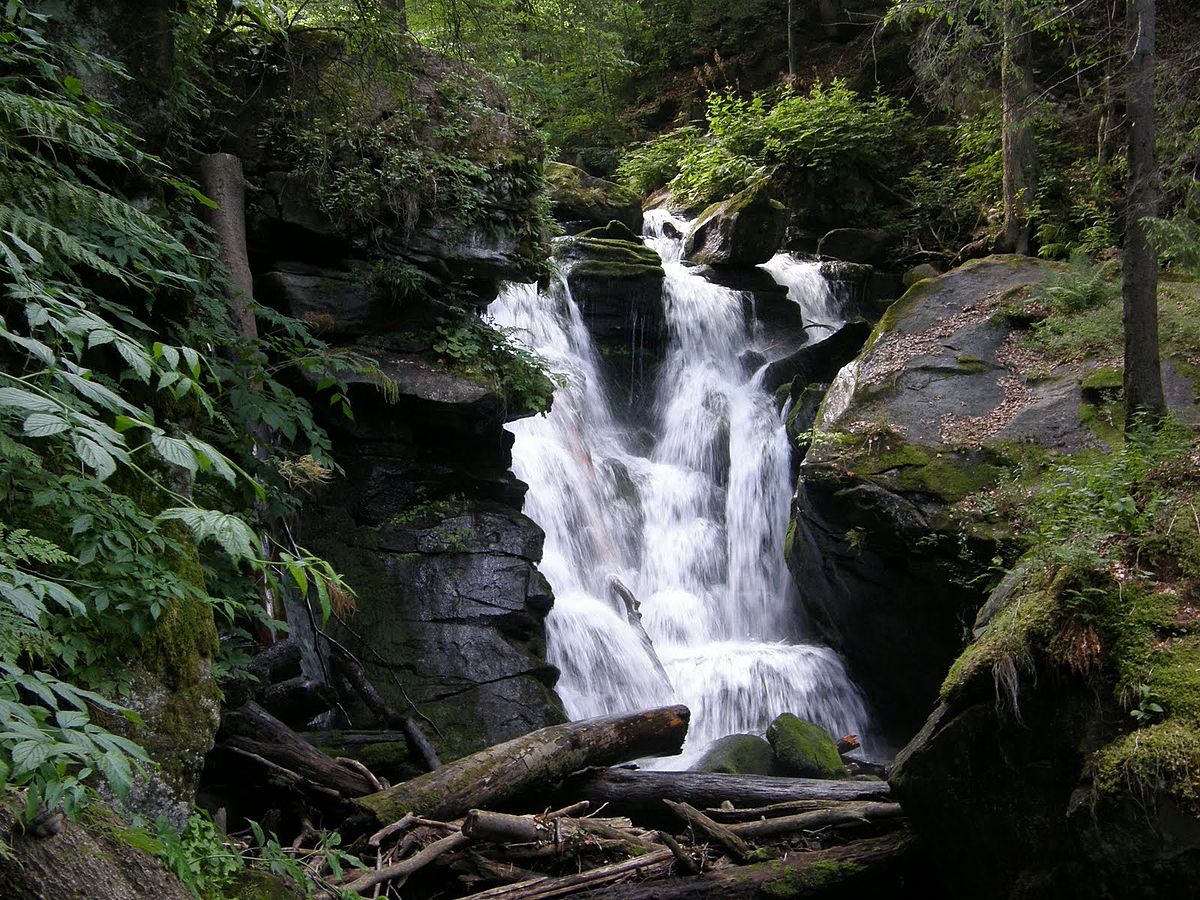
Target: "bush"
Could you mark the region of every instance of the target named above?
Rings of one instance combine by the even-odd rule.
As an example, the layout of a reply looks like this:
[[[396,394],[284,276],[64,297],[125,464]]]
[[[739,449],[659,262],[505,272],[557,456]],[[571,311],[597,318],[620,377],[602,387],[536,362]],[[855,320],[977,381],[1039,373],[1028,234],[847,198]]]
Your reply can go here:
[[[875,209],[879,184],[894,172],[898,143],[903,140],[910,119],[905,104],[879,94],[865,100],[838,79],[827,85],[815,84],[806,95],[787,91],[772,106],[762,93],[744,99],[729,92],[708,95],[709,134],[703,137],[694,129],[679,129],[628,151],[618,170],[629,185],[644,192],[665,183],[668,176],[673,194],[690,205],[702,205],[726,197],[765,173],[772,176],[789,194],[806,199],[822,214],[838,217],[864,218]]]

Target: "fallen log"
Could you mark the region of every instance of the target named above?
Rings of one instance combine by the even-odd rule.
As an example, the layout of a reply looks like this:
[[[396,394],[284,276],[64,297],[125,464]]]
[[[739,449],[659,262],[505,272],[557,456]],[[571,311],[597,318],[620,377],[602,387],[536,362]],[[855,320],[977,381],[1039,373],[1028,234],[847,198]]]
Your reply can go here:
[[[730,805],[719,807],[711,807],[704,810],[706,814],[715,821],[725,823],[751,822],[766,818],[772,818],[832,808],[844,803],[857,801],[827,800],[797,800],[757,807],[744,807],[736,808]]]
[[[763,863],[710,870],[700,875],[667,879],[661,878],[611,885],[599,889],[575,892],[589,900],[737,900],[777,896],[833,899],[897,896],[913,865],[916,843],[906,831],[821,850],[789,853],[781,859]],[[532,896],[491,895],[506,900],[532,900]],[[486,892],[473,897],[488,897]],[[565,896],[561,893],[545,896]]]
[[[460,833],[453,833],[430,844],[414,855],[402,861],[362,875],[350,882],[339,887],[343,891],[353,893],[361,893],[385,882],[394,881],[396,887],[402,886],[407,879],[414,873],[443,855],[465,846],[471,842],[470,838]],[[327,894],[323,896],[331,898],[336,895]]]
[[[545,788],[586,767],[608,765],[633,758],[679,753],[686,734],[690,711],[681,705],[627,714],[622,714],[551,726],[486,749],[418,777],[354,801],[381,824],[394,821],[409,812],[440,819],[458,818],[473,808],[494,807],[524,793]]]
[[[314,679],[300,675],[269,685],[256,700],[260,705],[274,716],[285,723],[302,725],[318,715],[335,708],[336,696],[330,687]]]
[[[609,804],[608,811],[637,819],[646,818],[661,822],[665,816],[661,800],[665,797],[699,808],[717,807],[727,800],[735,806],[759,806],[803,800],[886,800],[890,795],[890,787],[884,782],[866,782],[760,776],[607,769],[572,781],[564,790],[572,796],[590,800],[594,809],[600,804]]]
[[[464,900],[545,900],[593,890],[629,876],[639,874],[653,877],[666,874],[675,858],[670,849],[664,849],[570,876],[556,878],[545,876],[495,888],[470,895]]]
[[[664,798],[663,803],[673,812],[691,826],[696,837],[705,836],[722,849],[730,858],[739,863],[747,862],[752,850],[747,843],[730,829],[717,823],[687,803],[679,803]]]
[[[373,790],[371,780],[355,769],[340,764],[318,750],[256,703],[250,702],[237,709],[224,711],[221,721],[220,746],[258,757],[301,777],[300,788],[306,788],[305,781],[324,790],[317,793],[333,792],[344,799],[360,796]]]
[[[842,804],[837,807],[758,821],[727,825],[728,830],[742,838],[761,839],[842,825],[867,823],[899,818],[904,815],[900,804],[860,801],[853,801]]]

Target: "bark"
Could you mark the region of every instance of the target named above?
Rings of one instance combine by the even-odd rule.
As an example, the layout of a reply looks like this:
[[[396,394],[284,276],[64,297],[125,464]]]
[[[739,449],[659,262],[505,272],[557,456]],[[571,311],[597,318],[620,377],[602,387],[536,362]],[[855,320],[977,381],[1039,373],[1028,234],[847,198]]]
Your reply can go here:
[[[459,833],[454,833],[433,842],[414,855],[402,861],[365,874],[344,885],[340,886],[342,891],[353,893],[361,893],[385,882],[394,882],[393,887],[401,887],[412,874],[434,861],[441,856],[459,849],[471,843],[471,838]],[[321,896],[331,900],[336,895],[328,893]]]
[[[726,826],[730,832],[744,838],[756,839],[771,838],[794,833],[838,826],[863,824],[896,819],[904,815],[900,804],[865,802],[848,802],[833,808]]]
[[[297,676],[272,685],[266,688],[259,701],[266,710],[284,722],[302,725],[316,716],[333,708],[336,698],[331,688],[317,680],[304,676]]]
[[[787,853],[782,859],[765,863],[712,870],[698,876],[625,883],[587,893],[589,900],[733,900],[772,897],[825,897],[838,899],[899,896],[902,891],[902,880],[908,874],[916,844],[906,832],[891,834],[820,851]]]
[[[702,835],[718,846],[731,858],[740,864],[746,862],[752,852],[749,845],[729,828],[719,824],[687,803],[679,803],[664,798],[663,803],[690,826],[697,840]]]
[[[214,153],[202,156],[200,162],[201,189],[216,204],[216,208],[207,211],[206,218],[216,237],[220,261],[229,272],[230,284],[227,293],[235,326],[242,335],[252,338],[257,337],[257,327],[251,304],[253,296],[253,279],[248,260],[245,227],[245,181],[240,158],[226,153]]]
[[[1155,120],[1154,115],[1156,6],[1154,0],[1128,0],[1127,22],[1131,51],[1127,104],[1130,121],[1128,208],[1123,270],[1124,366],[1124,384],[1127,428],[1134,423],[1135,414],[1141,414],[1153,422],[1161,420],[1166,410],[1160,367],[1157,298],[1158,272],[1157,255],[1150,242],[1144,220],[1156,215],[1158,190],[1155,151]]]
[[[1016,0],[1004,0],[1002,15],[1002,49],[1001,72],[1002,113],[1003,198],[1004,216],[1003,249],[1025,255],[1030,251],[1029,200],[1033,193],[1034,152],[1032,131],[1029,121],[1029,99],[1032,92],[1032,78],[1029,66],[1030,35]]]
[[[470,895],[466,900],[545,900],[593,890],[631,876],[648,875],[652,877],[666,875],[675,856],[669,848],[654,852],[574,875],[558,878],[544,876],[515,884],[507,885]]]
[[[886,783],[787,778],[763,776],[636,771],[613,769],[588,775],[581,781],[570,786],[571,794],[592,801],[592,809],[605,802],[607,812],[629,816],[639,821],[643,818],[660,821],[665,818],[662,797],[670,798],[700,808],[717,807],[727,800],[735,806],[763,806],[775,803],[808,800],[881,800],[889,797],[890,789]]]
[[[410,812],[444,820],[462,816],[469,810],[497,805],[522,794],[551,786],[574,772],[590,766],[602,766],[645,756],[671,755],[679,752],[686,735],[689,713],[686,707],[674,706],[630,714],[609,716],[548,727],[481,751],[422,776],[356,801],[381,823],[391,822]]]
[[[222,716],[222,737],[219,746],[257,757],[300,778],[299,788],[328,797],[350,798],[363,795],[374,789],[370,779],[352,768],[341,765],[314,747],[256,703],[251,702],[238,709],[225,711]]]
[[[788,74],[793,80],[798,72],[798,50],[795,30],[796,26],[797,13],[796,8],[797,0],[787,0],[787,52]]]
[[[344,650],[334,647],[332,658],[335,669],[343,675],[383,725],[390,727],[399,727],[404,733],[410,756],[423,762],[427,771],[434,771],[442,765],[435,749],[413,719],[399,714],[393,710],[371,682],[361,664]]]

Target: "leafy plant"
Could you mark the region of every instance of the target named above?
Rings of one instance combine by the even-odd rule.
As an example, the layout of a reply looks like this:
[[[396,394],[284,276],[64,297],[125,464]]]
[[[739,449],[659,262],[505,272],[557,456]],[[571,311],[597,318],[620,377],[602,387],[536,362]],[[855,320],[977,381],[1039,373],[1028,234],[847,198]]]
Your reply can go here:
[[[1148,724],[1165,716],[1167,712],[1166,708],[1162,705],[1162,701],[1148,684],[1138,684],[1136,702],[1130,710],[1130,716],[1140,724]]]
[[[495,383],[512,409],[536,413],[546,412],[550,407],[555,387],[561,384],[561,376],[551,373],[545,360],[513,340],[516,329],[494,327],[474,317],[465,316],[457,321],[437,320],[432,350],[463,374]]]
[[[1038,296],[1044,298],[1055,311],[1064,314],[1073,314],[1096,308],[1103,305],[1120,293],[1120,282],[1116,277],[1119,266],[1113,261],[1095,262],[1083,252],[1078,251],[1072,255],[1068,269],[1061,272],[1053,272],[1047,276],[1038,290]]]

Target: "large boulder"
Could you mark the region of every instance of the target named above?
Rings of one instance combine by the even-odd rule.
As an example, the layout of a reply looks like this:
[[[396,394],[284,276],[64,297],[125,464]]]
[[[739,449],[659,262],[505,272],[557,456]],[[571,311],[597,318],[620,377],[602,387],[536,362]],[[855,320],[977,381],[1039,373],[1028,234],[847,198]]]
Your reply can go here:
[[[878,228],[839,228],[828,232],[822,237],[818,245],[817,252],[821,257],[847,262],[877,266],[886,262],[888,251],[895,242],[896,236],[893,232]]]
[[[774,751],[781,773],[789,776],[826,779],[843,778],[848,775],[834,740],[827,730],[817,724],[803,720],[792,714],[786,713],[777,717],[768,727],[766,737]]]
[[[956,663],[940,690],[940,702],[918,734],[899,755],[890,780],[916,830],[937,852],[936,868],[950,895],[995,900],[1015,898],[1171,897],[1192,893],[1200,875],[1200,823],[1195,802],[1196,773],[1200,771],[1200,739],[1197,735],[1196,637],[1163,638],[1180,630],[1189,606],[1169,594],[1142,595],[1132,583],[1120,587],[1109,573],[1099,577],[1029,558],[996,588],[975,623],[976,640]],[[1125,707],[1129,684],[1120,686],[1132,668],[1146,678],[1157,708],[1141,726]],[[1108,595],[1085,624],[1075,617],[1077,591],[1088,585]]]
[[[764,376],[763,385],[768,391],[773,391],[783,385],[798,381],[802,386],[814,382],[829,382],[837,375],[838,371],[858,354],[871,332],[871,325],[861,320],[846,323],[833,334],[820,341],[804,345],[794,352],[770,364]]]
[[[1011,315],[1049,271],[1048,263],[1024,257],[998,256],[973,262],[940,277],[918,283],[887,310],[857,359],[842,369],[825,396],[799,476],[786,552],[807,608],[829,641],[844,653],[854,675],[873,701],[881,727],[902,742],[917,729],[934,703],[944,674],[962,646],[963,630],[984,599],[977,584],[994,557],[1010,550],[1010,536],[979,515],[967,498],[992,487],[1032,453],[1059,454],[1106,448],[1103,413],[1088,401],[1083,382],[1094,364],[1043,362],[1016,342],[1029,318]],[[1192,383],[1168,362],[1162,370],[1174,407],[1192,408]]]
[[[776,774],[778,768],[774,751],[770,743],[761,736],[752,734],[736,734],[726,736],[714,742],[697,763],[692,767],[691,771],[701,773],[736,774],[769,776]]]
[[[544,620],[553,602],[549,585],[537,570],[544,535],[520,510],[526,487],[510,473],[512,436],[502,427],[514,414],[492,384],[447,369],[435,360],[384,346],[368,348],[396,389],[396,396],[383,398],[366,377],[355,377],[349,389],[356,418],[330,418],[335,453],[345,471],[337,481],[319,490],[305,509],[303,525],[308,547],[333,562],[357,592],[357,611],[335,629],[337,638],[361,660],[371,681],[394,710],[407,710],[414,701],[440,732],[431,736],[445,760],[562,720],[564,712],[552,689],[559,672],[546,662]],[[354,708],[351,713],[367,721],[370,711]]]
[[[545,166],[546,177],[550,183],[552,207],[555,218],[570,233],[615,220],[623,224],[634,234],[640,234],[642,227],[642,211],[640,199],[625,187],[610,181],[592,176],[577,167],[559,162],[547,162]]]
[[[755,265],[769,261],[778,250],[782,242],[787,223],[787,212],[785,206],[770,195],[769,183],[763,180],[728,199],[710,206],[701,213],[684,239],[684,255],[697,264],[729,265]]]
[[[659,347],[665,338],[665,313],[662,303],[662,287],[665,276],[660,257],[651,249],[639,242],[579,236],[557,240],[554,245],[555,257],[566,266],[566,280],[594,339],[603,347],[628,349],[642,346]]]

